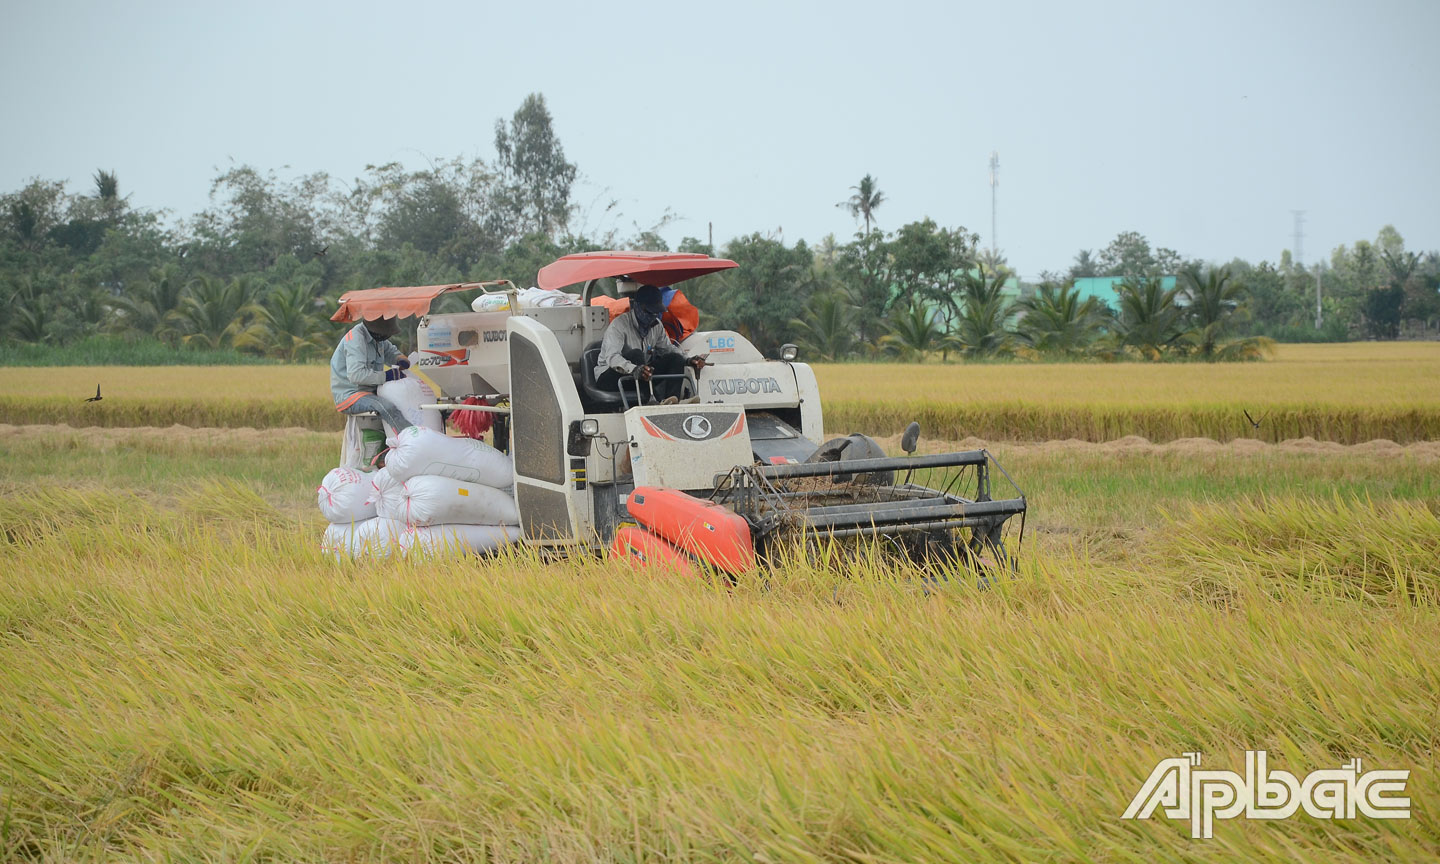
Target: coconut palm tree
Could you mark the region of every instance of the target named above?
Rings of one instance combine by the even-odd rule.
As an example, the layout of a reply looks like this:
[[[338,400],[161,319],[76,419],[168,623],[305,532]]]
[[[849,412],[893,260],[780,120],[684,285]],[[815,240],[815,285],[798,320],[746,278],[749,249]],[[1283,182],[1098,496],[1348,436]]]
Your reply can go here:
[[[1180,309],[1176,302],[1178,289],[1165,290],[1159,277],[1144,278],[1134,277],[1123,280],[1115,287],[1119,294],[1120,309],[1118,327],[1120,342],[1135,349],[1148,359],[1158,359],[1174,350],[1183,335]]]
[[[93,177],[96,190],[96,197],[102,201],[107,201],[111,202],[118,201],[118,180],[115,172],[107,172],[103,170],[98,170]]]
[[[923,305],[913,300],[909,305],[894,312],[889,323],[889,332],[880,338],[880,345],[883,350],[903,360],[923,362],[928,355],[947,347],[947,335],[939,318]]]
[[[1014,275],[1014,269],[1009,266],[1008,261],[1004,255],[995,250],[989,249],[982,249],[978,255],[978,262],[984,275],[991,278],[1001,274]]]
[[[878,189],[878,183],[868,172],[856,186],[849,187],[855,191],[850,198],[836,205],[848,210],[854,218],[863,219],[866,236],[870,233],[875,210],[884,202],[884,193]]]
[[[4,331],[21,342],[39,343],[55,341],[51,326],[55,319],[52,307],[43,293],[37,292],[28,277],[21,276],[16,289],[12,291],[6,301],[6,318]]]
[[[173,264],[151,273],[150,279],[126,287],[125,293],[109,301],[110,318],[106,329],[117,333],[144,336],[160,335],[167,331],[166,323],[167,315],[180,304],[184,286]]]
[[[1084,352],[1099,335],[1105,320],[1104,308],[1095,297],[1081,299],[1072,282],[1061,283],[1043,282],[1035,295],[1019,302],[1024,315],[1019,328],[1021,338],[1035,351],[1045,354],[1070,354]]]
[[[1231,276],[1230,268],[1226,267],[1214,268],[1203,274],[1198,268],[1187,268],[1181,275],[1189,301],[1184,316],[1189,326],[1183,338],[1200,356],[1209,361],[1232,359],[1256,359],[1268,351],[1273,343],[1261,336],[1230,340],[1224,338],[1231,318],[1245,290],[1243,284]]]
[[[187,285],[177,307],[165,316],[167,324],[183,345],[200,347],[214,350],[234,346],[238,337],[242,342],[253,338],[252,331],[263,308],[257,303],[263,290],[260,284],[253,276],[242,276],[228,282],[201,276]]]
[[[974,357],[994,356],[1012,351],[1014,344],[1014,334],[1008,329],[1017,309],[1003,291],[1008,274],[1002,272],[988,279],[974,274],[966,279],[961,292],[959,312],[951,336],[954,344],[963,356]]]
[[[234,344],[237,348],[254,350],[292,362],[304,360],[328,348],[331,335],[325,323],[317,313],[316,297],[319,285],[318,280],[301,280],[272,290],[258,310],[255,323],[235,336]]]
[[[827,291],[818,292],[807,301],[805,317],[790,320],[791,327],[796,331],[799,344],[817,359],[830,361],[839,360],[850,354],[854,346],[856,335],[856,307],[847,292],[839,288]]]

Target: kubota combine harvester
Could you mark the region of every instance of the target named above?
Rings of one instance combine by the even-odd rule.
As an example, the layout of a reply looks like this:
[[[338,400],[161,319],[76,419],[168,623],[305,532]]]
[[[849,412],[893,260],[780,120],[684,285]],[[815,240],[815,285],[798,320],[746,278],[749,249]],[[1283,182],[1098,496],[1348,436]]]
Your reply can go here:
[[[951,557],[976,566],[1007,562],[1007,521],[1026,512],[1025,498],[984,449],[915,456],[913,423],[902,446],[908,455],[888,458],[876,442],[862,435],[826,439],[820,394],[813,371],[788,344],[777,358],[766,358],[742,334],[729,330],[695,331],[678,346],[688,355],[708,355],[710,366],[685,372],[685,403],[643,404],[646,385],[629,378],[618,393],[597,388],[593,370],[610,311],[591,302],[617,276],[660,287],[737,267],[734,262],[698,254],[595,252],[563,257],[539,271],[539,289],[578,291],[579,305],[522,306],[514,286],[504,282],[373,289],[346,293],[334,320],[419,316],[413,368],[438,391],[440,410],[485,410],[495,414],[495,446],[512,454],[522,534],[530,545],[573,551],[601,551],[690,570],[697,561],[730,573],[742,571],[779,542],[872,539],[908,556]],[[457,290],[507,294],[509,301],[476,302],[477,311],[431,315],[431,302]],[[1001,477],[1009,494],[996,495],[991,483]],[[485,404],[462,405],[471,396],[482,397]]]

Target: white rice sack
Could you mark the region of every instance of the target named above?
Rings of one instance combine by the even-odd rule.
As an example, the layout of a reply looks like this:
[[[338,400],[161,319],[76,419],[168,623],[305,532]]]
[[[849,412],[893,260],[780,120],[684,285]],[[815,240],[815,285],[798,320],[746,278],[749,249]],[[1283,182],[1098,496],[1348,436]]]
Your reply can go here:
[[[522,536],[519,527],[496,525],[478,525],[445,524],[410,528],[399,541],[402,554],[428,557],[447,554],[487,552],[519,540]]]
[[[365,464],[364,449],[360,422],[361,418],[355,415],[346,415],[345,426],[342,441],[342,458],[340,467],[354,470],[358,470]]]
[[[386,557],[401,548],[401,541],[406,531],[404,523],[382,518],[372,518],[350,524],[332,524],[326,529],[322,542],[322,552],[340,558]]]
[[[548,308],[580,305],[580,295],[554,290],[541,289],[537,287],[531,287],[518,291],[518,297],[519,305],[523,308]]]
[[[371,488],[366,502],[374,506],[378,515],[382,502],[389,496],[394,496],[399,494],[401,483],[393,478],[390,474],[388,468],[381,468],[368,475]]]
[[[376,516],[375,504],[368,499],[371,488],[369,475],[349,468],[337,468],[330,471],[317,489],[317,503],[322,513],[329,522],[336,524],[347,524],[370,519]]]
[[[409,376],[398,380],[382,383],[377,389],[377,395],[398,408],[412,426],[419,426],[443,433],[444,429],[443,419],[437,409],[421,409],[422,404],[434,404],[435,396],[430,387],[417,377]],[[400,430],[394,430],[386,426],[387,436],[394,437]]]
[[[387,494],[380,504],[379,515],[404,522],[411,527],[444,524],[490,525],[519,525],[518,508],[509,491],[435,475],[422,475],[405,481],[395,493]]]
[[[411,427],[400,432],[389,441],[390,449],[386,456],[386,465],[392,478],[403,482],[422,475],[436,475],[474,484],[502,488],[513,486],[513,467],[509,457],[483,442],[472,439],[451,437],[424,427]]]
[[[471,306],[473,311],[482,312],[509,311],[509,295],[504,293],[495,293],[493,294],[482,294],[473,300]]]

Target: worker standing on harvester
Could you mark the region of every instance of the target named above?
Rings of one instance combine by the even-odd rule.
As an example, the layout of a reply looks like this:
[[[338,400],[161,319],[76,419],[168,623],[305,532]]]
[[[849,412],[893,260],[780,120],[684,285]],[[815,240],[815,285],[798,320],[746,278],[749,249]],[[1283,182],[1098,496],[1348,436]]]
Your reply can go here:
[[[632,375],[642,382],[651,382],[654,376],[679,375],[688,363],[698,370],[707,364],[703,357],[686,358],[680,350],[671,344],[661,320],[664,313],[661,291],[654,286],[641,285],[623,278],[616,281],[620,295],[630,294],[629,310],[611,321],[602,340],[595,370],[596,386],[606,390],[619,390],[621,378]],[[652,391],[656,398],[667,404],[676,403],[682,390],[683,378],[665,378],[652,383]]]
[[[382,383],[404,377],[402,370],[409,368],[410,363],[389,340],[398,332],[398,320],[394,318],[365,319],[355,325],[340,342],[331,358],[331,386],[336,410],[350,415],[374,412],[389,426],[397,431],[412,425],[396,406],[377,395],[377,389]],[[385,365],[396,367],[386,371]]]

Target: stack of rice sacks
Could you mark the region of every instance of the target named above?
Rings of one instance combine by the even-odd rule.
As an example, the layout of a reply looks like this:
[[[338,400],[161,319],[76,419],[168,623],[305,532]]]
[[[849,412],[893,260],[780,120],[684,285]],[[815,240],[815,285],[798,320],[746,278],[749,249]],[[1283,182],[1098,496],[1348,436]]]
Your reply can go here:
[[[410,426],[389,440],[385,467],[370,474],[340,469],[329,472],[319,490],[320,508],[330,523],[322,548],[338,557],[384,556],[392,553],[432,555],[447,551],[488,551],[520,539],[518,510],[513,497],[513,467],[509,457],[482,442],[466,438],[453,438],[423,426]]]

